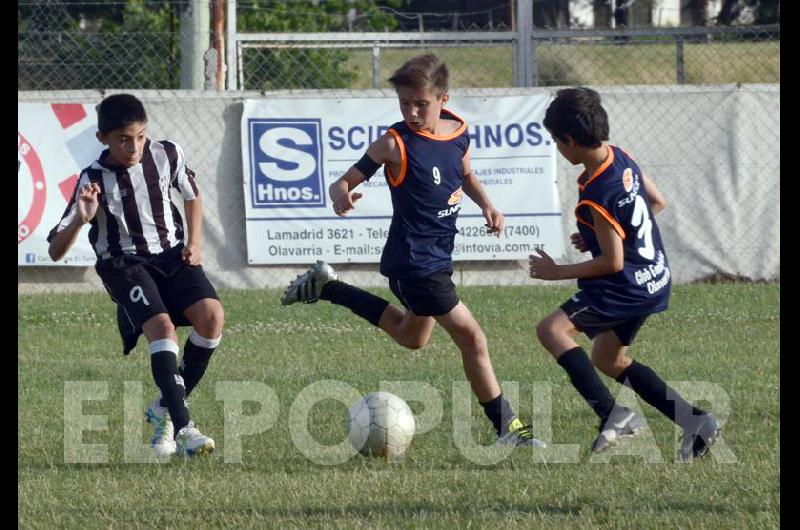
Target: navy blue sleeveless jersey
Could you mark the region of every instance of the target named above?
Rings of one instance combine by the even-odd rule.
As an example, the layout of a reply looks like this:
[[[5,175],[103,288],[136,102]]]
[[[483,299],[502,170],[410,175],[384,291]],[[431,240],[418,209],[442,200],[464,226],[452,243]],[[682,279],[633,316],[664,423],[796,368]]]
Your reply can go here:
[[[639,166],[622,148],[609,145],[609,156],[601,167],[590,177],[585,172],[578,177],[579,201],[575,211],[578,229],[593,257],[597,257],[601,252],[594,230],[591,208],[601,214],[612,226],[622,239],[624,252],[624,269],[615,274],[578,280],[578,286],[592,299],[592,303],[606,313],[625,317],[659,312],[667,309],[671,285],[671,275],[666,254],[658,226],[655,220]]]
[[[425,131],[414,131],[403,122],[394,123],[387,132],[394,136],[400,151],[402,160],[400,173],[396,175],[385,165],[385,173],[390,188],[393,212],[388,238],[381,257],[380,273],[390,278],[422,278],[439,271],[452,269],[452,257],[458,212],[461,208],[463,177],[462,161],[469,147],[469,139],[466,121],[443,108],[440,119],[451,119],[461,123],[454,132],[446,135],[435,135]]]

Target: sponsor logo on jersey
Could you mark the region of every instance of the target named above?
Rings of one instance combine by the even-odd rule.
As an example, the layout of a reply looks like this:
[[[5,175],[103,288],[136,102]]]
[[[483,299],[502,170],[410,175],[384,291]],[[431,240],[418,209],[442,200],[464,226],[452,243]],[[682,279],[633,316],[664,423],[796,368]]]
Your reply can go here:
[[[460,186],[457,190],[452,193],[448,200],[448,205],[452,205],[459,204],[462,200],[463,196],[463,192],[461,187]]]
[[[441,219],[449,216],[457,212],[461,209],[461,203],[463,196],[463,191],[461,186],[450,195],[447,202],[450,207],[445,209],[437,212],[437,218]]]
[[[633,172],[631,168],[626,168],[623,173],[622,177],[623,187],[626,193],[630,193],[633,188]]]

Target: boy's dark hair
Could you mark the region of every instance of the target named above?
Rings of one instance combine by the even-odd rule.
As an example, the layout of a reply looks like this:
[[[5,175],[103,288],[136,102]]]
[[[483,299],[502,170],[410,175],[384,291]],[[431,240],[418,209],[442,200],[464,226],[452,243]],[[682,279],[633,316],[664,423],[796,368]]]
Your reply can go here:
[[[398,69],[393,74],[388,80],[394,88],[405,87],[415,89],[433,88],[437,92],[437,96],[444,95],[448,90],[449,73],[446,65],[435,54],[426,54],[411,58],[407,61]]]
[[[544,125],[551,135],[564,143],[568,134],[579,146],[590,148],[598,147],[609,138],[609,126],[607,113],[601,104],[600,95],[594,90],[584,87],[561,89],[556,93],[556,97],[546,110]]]
[[[96,108],[98,119],[98,128],[101,133],[107,134],[114,130],[122,128],[136,122],[141,122],[145,123],[148,121],[146,112],[142,103],[139,99],[132,95],[128,94],[116,94],[106,97]]]

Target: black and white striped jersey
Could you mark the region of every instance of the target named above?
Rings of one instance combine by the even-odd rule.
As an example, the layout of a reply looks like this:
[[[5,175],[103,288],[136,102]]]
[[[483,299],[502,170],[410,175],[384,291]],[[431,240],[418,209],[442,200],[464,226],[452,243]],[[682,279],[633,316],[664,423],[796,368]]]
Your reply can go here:
[[[186,166],[183,150],[177,144],[167,141],[154,141],[147,139],[141,160],[137,165],[127,168],[104,163],[108,150],[103,151],[98,159],[82,171],[70,201],[58,225],[52,229],[48,236],[48,242],[59,232],[68,226],[77,214],[77,199],[80,187],[90,183],[97,183],[100,188],[98,213],[90,223],[89,240],[98,258],[102,259],[128,254],[148,256],[157,254],[174,247],[184,240],[183,220],[170,195],[171,188],[177,189],[185,201],[195,200],[199,195],[194,172]]]

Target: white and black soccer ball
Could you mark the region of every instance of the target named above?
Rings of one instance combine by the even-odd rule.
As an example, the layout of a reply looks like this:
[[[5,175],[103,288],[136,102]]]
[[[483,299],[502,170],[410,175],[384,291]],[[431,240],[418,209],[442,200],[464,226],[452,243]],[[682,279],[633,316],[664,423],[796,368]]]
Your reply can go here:
[[[363,455],[393,458],[402,457],[410,445],[415,432],[415,421],[412,411],[406,402],[396,395],[382,391],[369,393],[350,407],[346,423],[348,438],[353,447]]]

